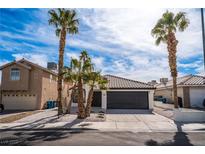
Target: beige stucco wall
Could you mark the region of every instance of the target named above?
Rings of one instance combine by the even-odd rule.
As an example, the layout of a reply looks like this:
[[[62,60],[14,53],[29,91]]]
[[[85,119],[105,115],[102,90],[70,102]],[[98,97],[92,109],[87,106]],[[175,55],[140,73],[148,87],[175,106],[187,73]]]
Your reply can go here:
[[[42,79],[42,75],[43,71],[35,67],[31,66],[30,65],[31,69],[30,70],[24,67],[14,64],[3,69],[2,72],[2,86],[3,84],[2,91],[2,103],[6,106],[8,106],[9,107],[5,109],[13,109],[16,107],[10,107],[16,105],[12,103],[15,103],[14,100],[17,102],[21,100],[23,101],[21,102],[19,102],[18,105],[17,109],[24,108],[20,106],[25,106],[25,110],[26,109],[31,109],[31,107],[26,107],[27,105],[29,106],[29,104],[25,104],[25,102],[28,102],[30,96],[35,96],[35,99],[31,98],[32,102],[35,100],[35,106],[32,105],[32,109],[40,109],[41,99],[41,93]],[[20,70],[20,80],[18,81],[11,81],[10,78],[10,72],[11,68],[15,68],[13,67],[21,69]]]
[[[4,104],[8,103],[12,105],[12,106],[16,106],[14,105],[18,103],[18,108],[24,108],[20,106],[25,106],[25,104],[23,103],[30,102],[35,102],[36,106],[32,108],[35,109],[43,109],[44,104],[48,101],[51,100],[57,100],[57,75],[56,77],[53,73],[52,78],[53,79],[50,79],[51,75],[51,73],[50,73],[32,65],[28,64],[27,65],[32,68],[30,70],[18,65],[14,64],[3,69],[2,72],[2,85],[5,87],[2,87],[3,92],[2,93],[2,99]],[[20,70],[20,80],[18,81],[14,81],[15,83],[14,82],[9,80],[10,76],[10,69],[14,67],[19,68]],[[69,84],[64,82],[63,87],[63,93],[64,101],[69,100],[67,97],[67,91]],[[31,96],[29,95],[35,96],[35,100],[33,97],[29,101],[27,97],[27,96]],[[31,108],[29,107],[25,107],[25,109]],[[16,98],[18,101],[14,101]],[[19,103],[19,100],[23,100]],[[14,109],[13,107],[11,108]]]
[[[43,108],[43,107],[47,101],[56,101],[57,99],[57,80],[55,80],[56,77],[52,75],[51,75],[48,73],[44,72],[42,78],[42,89],[41,96],[42,94],[41,101],[41,108]]]
[[[42,88],[41,97],[42,95],[41,100],[41,108],[40,106],[41,110],[45,105],[47,101],[56,101],[57,99],[58,92],[57,89],[57,77],[46,72],[43,72],[42,81]],[[63,82],[62,92],[63,98],[63,106],[66,106],[69,100],[68,97],[67,89],[68,91],[69,84],[65,82]]]
[[[12,65],[3,69],[2,72],[2,89],[5,90],[28,90],[29,86],[29,70],[26,68],[19,65],[13,64],[15,65]],[[20,80],[15,81],[11,80],[10,75],[10,70],[13,68],[18,68],[20,71]]]

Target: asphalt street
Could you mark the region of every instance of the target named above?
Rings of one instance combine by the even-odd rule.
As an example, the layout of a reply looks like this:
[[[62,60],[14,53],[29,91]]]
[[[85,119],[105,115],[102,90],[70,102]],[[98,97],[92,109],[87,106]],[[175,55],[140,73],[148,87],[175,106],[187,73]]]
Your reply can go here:
[[[161,146],[187,146],[198,145],[205,146],[205,131],[197,132],[106,132],[92,131],[86,130],[88,131],[80,130],[76,131],[66,130],[37,130],[39,131],[33,130],[0,130],[0,145],[15,145],[38,146],[139,146],[143,145],[154,146],[152,145]]]

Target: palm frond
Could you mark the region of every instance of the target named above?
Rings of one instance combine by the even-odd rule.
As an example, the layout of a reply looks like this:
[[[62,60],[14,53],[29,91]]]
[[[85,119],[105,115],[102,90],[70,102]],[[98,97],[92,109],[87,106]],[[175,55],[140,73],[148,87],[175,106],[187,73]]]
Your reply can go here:
[[[178,31],[183,31],[188,27],[189,23],[189,21],[187,20],[182,20],[179,24],[178,29],[180,30]]]
[[[152,28],[151,34],[155,39],[156,37],[156,42],[155,40],[156,45],[159,45],[161,42],[166,43],[168,37],[167,37],[170,32],[174,32],[174,34],[177,30],[178,29],[179,31],[183,31],[187,28],[189,24],[189,20],[186,17],[186,13],[182,12],[177,13],[179,14],[174,15],[174,13],[168,11],[167,10],[157,22],[153,29]]]
[[[48,13],[50,17],[49,21],[48,19],[49,25],[54,25],[57,29],[59,25],[59,17],[55,10],[51,9],[53,10],[49,10]]]
[[[159,45],[162,41],[162,43],[166,43],[166,38],[162,36],[160,37],[158,37],[155,42],[156,45]]]
[[[190,19],[186,18],[186,13],[184,12],[181,12],[177,13],[174,20],[177,27],[178,27],[179,31],[184,31],[188,26],[189,24],[189,20]]]
[[[79,24],[79,19],[76,18],[77,14],[76,14],[75,10],[71,10],[62,8],[57,8],[59,9],[52,9],[48,11],[48,13],[50,17],[49,21],[48,21],[50,25],[54,25],[57,29],[64,29],[70,34],[75,34],[79,32],[78,28]],[[60,30],[56,30],[56,35],[59,36],[61,31]]]
[[[173,23],[174,19],[174,14],[172,12],[166,11],[162,16],[164,17],[162,19],[165,25],[173,25],[174,21]]]
[[[59,29],[58,27],[55,32],[56,32],[56,36],[58,36],[59,38],[61,31],[60,27]]]

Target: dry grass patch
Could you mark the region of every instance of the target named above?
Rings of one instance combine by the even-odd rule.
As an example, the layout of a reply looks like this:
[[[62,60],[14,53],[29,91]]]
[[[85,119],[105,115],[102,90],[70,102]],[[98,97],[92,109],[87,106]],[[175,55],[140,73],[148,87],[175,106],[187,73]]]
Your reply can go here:
[[[17,120],[19,120],[23,118],[37,113],[42,112],[39,110],[37,111],[29,111],[20,113],[13,115],[3,118],[0,119],[0,123],[9,123],[13,122]]]

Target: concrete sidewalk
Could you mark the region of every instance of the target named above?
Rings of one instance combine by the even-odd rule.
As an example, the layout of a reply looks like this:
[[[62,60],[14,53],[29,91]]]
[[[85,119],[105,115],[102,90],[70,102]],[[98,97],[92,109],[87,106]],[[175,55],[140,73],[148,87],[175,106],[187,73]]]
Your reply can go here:
[[[138,112],[130,114],[125,113],[123,114],[108,112],[106,115],[106,120],[103,122],[91,122],[81,119],[77,119],[77,115],[75,114],[66,115],[59,118],[57,116],[57,109],[52,109],[50,110],[46,110],[42,112],[24,118],[20,120],[16,121],[12,123],[0,124],[0,129],[32,129],[36,130],[41,129],[73,129],[71,130],[87,129],[95,131],[121,131],[144,132],[166,132],[189,131],[205,131],[205,123],[176,123],[172,120],[156,113]]]

